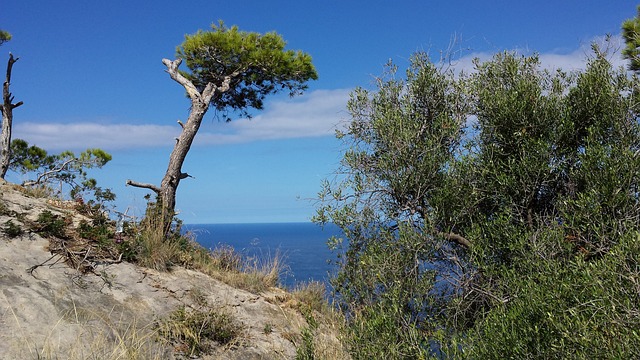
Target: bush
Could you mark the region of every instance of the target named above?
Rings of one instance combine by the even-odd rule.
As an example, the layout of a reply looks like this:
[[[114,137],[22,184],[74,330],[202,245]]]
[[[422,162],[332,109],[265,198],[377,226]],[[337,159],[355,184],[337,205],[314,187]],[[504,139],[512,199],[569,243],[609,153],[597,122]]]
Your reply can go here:
[[[353,358],[420,358],[431,356],[481,358],[560,358],[570,353],[576,358],[637,358],[640,345],[638,316],[639,308],[637,243],[640,224],[640,123],[640,79],[612,66],[596,46],[586,70],[569,74],[542,70],[538,58],[502,52],[486,63],[477,62],[473,75],[458,75],[432,63],[424,52],[414,55],[404,77],[398,75],[396,65],[389,64],[388,73],[377,81],[377,91],[355,89],[347,106],[352,117],[346,132],[337,134],[347,146],[339,171],[340,177],[323,185],[316,222],[333,222],[341,227],[346,237],[346,249],[338,241],[332,243],[338,252],[340,271],[332,280],[338,305],[347,317],[345,337]]]
[[[54,215],[50,210],[45,210],[40,213],[36,221],[37,225],[36,231],[45,237],[49,237],[66,238],[66,234],[65,227],[67,222],[58,215]]]
[[[161,337],[166,341],[173,344],[177,348],[184,348],[184,353],[190,356],[196,356],[209,351],[216,345],[223,345],[228,344],[238,337],[242,331],[242,326],[227,312],[222,309],[208,307],[196,310],[187,308],[183,306],[172,313],[168,319],[158,324],[158,330]]]
[[[6,220],[5,225],[2,230],[4,234],[10,238],[14,238],[19,236],[23,234],[23,231],[21,227],[13,222],[12,220]]]

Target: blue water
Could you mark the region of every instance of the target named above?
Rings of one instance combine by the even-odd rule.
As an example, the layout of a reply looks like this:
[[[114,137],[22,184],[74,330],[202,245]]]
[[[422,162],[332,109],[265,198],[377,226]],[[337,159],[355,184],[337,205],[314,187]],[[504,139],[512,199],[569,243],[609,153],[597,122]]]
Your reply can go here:
[[[237,251],[246,256],[267,260],[272,258],[278,254],[282,259],[287,269],[280,280],[284,286],[291,289],[299,282],[317,281],[326,282],[331,274],[335,272],[335,265],[328,262],[336,257],[327,247],[327,240],[333,236],[340,236],[340,229],[332,223],[322,227],[312,223],[270,223],[268,224],[192,224],[183,226],[183,230],[190,231],[195,234],[197,242],[206,248],[214,248],[221,245],[230,245]]]

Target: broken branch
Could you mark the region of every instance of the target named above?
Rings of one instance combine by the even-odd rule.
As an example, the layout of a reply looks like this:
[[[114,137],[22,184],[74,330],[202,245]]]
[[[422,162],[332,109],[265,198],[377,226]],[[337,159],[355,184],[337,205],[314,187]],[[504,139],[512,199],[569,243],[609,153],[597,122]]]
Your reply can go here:
[[[128,185],[140,188],[144,188],[149,189],[153,191],[157,194],[160,195],[161,191],[161,188],[155,185],[148,183],[140,183],[129,179],[126,181],[126,185]]]

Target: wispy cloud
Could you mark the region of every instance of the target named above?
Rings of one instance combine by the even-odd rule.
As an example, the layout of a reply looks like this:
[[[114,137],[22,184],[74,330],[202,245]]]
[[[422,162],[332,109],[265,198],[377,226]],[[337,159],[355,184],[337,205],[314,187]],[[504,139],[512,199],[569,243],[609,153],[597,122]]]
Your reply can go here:
[[[147,124],[136,125],[126,124],[73,123],[14,123],[13,138],[21,138],[33,144],[48,150],[81,149],[92,147],[97,147],[109,150],[116,150],[128,148],[154,147],[167,145],[179,133],[175,126],[167,126]]]
[[[336,127],[346,115],[345,111],[350,89],[341,89],[339,90],[316,90],[301,98],[294,98],[289,101],[283,101],[275,102],[263,112],[251,119],[242,119],[228,123],[216,123],[211,127],[205,128],[203,132],[199,134],[196,140],[196,145],[211,145],[247,142],[263,140],[286,139],[325,136],[333,135]]]
[[[330,136],[334,133],[334,129],[347,119],[346,106],[351,89],[313,90],[300,97],[269,102],[264,111],[260,112],[252,119],[239,119],[229,123],[219,122],[207,122],[203,124],[195,140],[195,146],[210,146],[268,140]],[[147,148],[172,146],[175,137],[179,135],[179,127],[175,124],[104,124],[96,122],[74,123],[20,123],[14,123],[14,138],[21,138],[48,150],[81,149],[92,147],[99,147],[109,151],[116,150]],[[609,59],[614,66],[624,66],[625,62],[619,53],[624,44],[620,36],[613,36],[607,44],[604,37],[596,38],[573,51],[540,53],[538,55],[544,68],[553,69],[562,69],[568,71],[585,69],[588,57],[593,55],[591,44],[595,42],[603,49],[609,49]],[[473,58],[479,58],[482,62],[491,59],[493,53],[483,52],[476,52],[456,60],[452,65],[456,71],[473,72]],[[532,51],[515,49],[518,54],[531,55]]]
[[[350,90],[345,88],[337,90],[317,90],[296,98],[277,101],[268,104],[265,110],[250,120],[242,119],[228,123],[216,122],[203,124],[196,138],[195,145],[201,146],[251,142],[255,141],[280,139],[314,137],[332,135],[337,124],[346,116],[344,112]],[[28,142],[49,150],[80,149],[95,147],[111,150],[172,146],[175,137],[179,136],[179,126],[175,124],[160,125],[144,124],[56,123],[32,123],[14,123],[13,137],[27,140]]]
[[[594,55],[592,49],[592,44],[597,44],[601,50],[606,51],[608,55],[608,59],[614,67],[626,66],[626,62],[621,55],[621,50],[624,45],[623,39],[619,36],[615,36],[603,37],[597,37],[583,44],[575,50],[569,52],[563,51],[555,51],[544,53],[537,53],[543,68],[553,70],[561,69],[565,71],[584,70],[587,64],[587,60]],[[456,72],[463,71],[466,73],[470,73],[474,71],[473,60],[477,58],[482,62],[489,60],[493,57],[494,53],[484,52],[475,52],[460,58],[452,62],[452,66]],[[536,52],[526,49],[512,49],[513,52],[527,56],[536,54]]]

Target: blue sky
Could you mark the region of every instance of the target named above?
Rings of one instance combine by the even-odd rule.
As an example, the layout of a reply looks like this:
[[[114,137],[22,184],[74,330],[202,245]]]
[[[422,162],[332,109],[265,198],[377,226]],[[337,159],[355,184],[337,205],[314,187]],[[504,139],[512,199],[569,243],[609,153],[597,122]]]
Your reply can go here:
[[[189,104],[180,85],[170,79],[160,59],[174,58],[176,46],[188,35],[221,19],[246,31],[277,31],[288,43],[288,48],[303,50],[312,56],[320,77],[303,96],[290,99],[285,96],[273,96],[252,120],[238,119],[229,123],[220,122],[209,112],[182,169],[196,178],[182,181],[178,189],[177,208],[185,223],[220,223],[308,221],[314,213],[314,199],[323,178],[331,177],[341,159],[342,144],[333,137],[335,127],[349,118],[345,110],[349,92],[356,86],[371,87],[373,78],[383,72],[383,66],[390,58],[403,68],[413,51],[426,50],[436,58],[441,50],[447,49],[453,36],[458,39],[459,68],[468,67],[473,56],[485,58],[500,50],[517,50],[524,53],[538,52],[547,67],[581,68],[590,43],[608,34],[619,36],[621,22],[636,15],[635,1],[497,1],[243,1],[50,1],[46,0],[20,1],[3,0],[0,9],[0,28],[11,32],[14,39],[0,47],[0,68],[4,74],[9,51],[21,59],[14,65],[11,90],[17,100],[25,103],[14,111],[14,136],[53,152],[99,147],[113,154],[113,160],[94,175],[102,186],[112,188],[117,195],[117,209],[138,215],[144,212],[146,190],[124,186],[126,179],[160,184],[174,140],[180,129],[175,120],[187,118]]]

